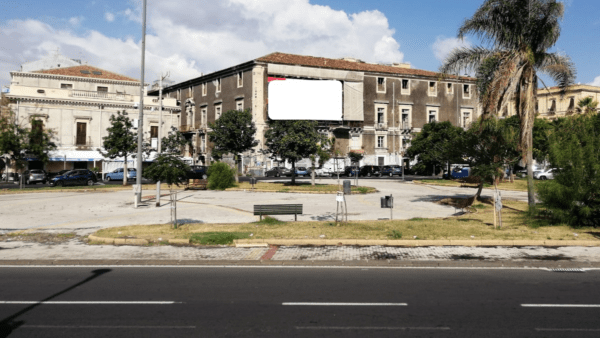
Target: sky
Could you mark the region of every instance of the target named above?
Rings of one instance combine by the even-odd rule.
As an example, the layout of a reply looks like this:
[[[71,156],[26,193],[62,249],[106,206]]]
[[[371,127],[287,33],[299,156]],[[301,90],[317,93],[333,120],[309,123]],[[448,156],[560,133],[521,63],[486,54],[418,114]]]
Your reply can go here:
[[[410,63],[413,68],[436,71],[443,60],[453,48],[460,46],[475,46],[481,43],[475,36],[467,36],[463,41],[456,38],[458,27],[478,9],[483,0],[259,0],[147,0],[146,62],[145,82],[150,83],[163,72],[170,72],[172,81],[178,82],[242,63],[273,52],[279,52],[335,58],[354,57],[369,62],[385,63],[398,62]],[[91,65],[139,79],[141,62],[142,0],[52,0],[0,0],[0,85],[9,85],[11,71],[18,70],[22,63],[37,60],[57,51],[70,58],[81,59]],[[569,55],[577,68],[576,83],[600,85],[600,0],[565,0],[565,14],[560,38],[552,51]]]

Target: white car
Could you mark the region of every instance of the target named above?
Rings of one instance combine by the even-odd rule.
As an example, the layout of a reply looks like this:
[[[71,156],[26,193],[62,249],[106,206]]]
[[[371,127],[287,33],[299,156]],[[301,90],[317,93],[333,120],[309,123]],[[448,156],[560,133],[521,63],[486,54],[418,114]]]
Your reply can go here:
[[[334,172],[330,169],[326,168],[318,168],[320,169],[315,169],[315,174],[316,176],[327,177],[331,177],[333,173]]]
[[[534,174],[534,178],[537,179],[543,180],[550,179],[554,179],[553,172],[554,174],[555,169],[553,168],[551,169],[549,169],[540,171],[536,171]]]

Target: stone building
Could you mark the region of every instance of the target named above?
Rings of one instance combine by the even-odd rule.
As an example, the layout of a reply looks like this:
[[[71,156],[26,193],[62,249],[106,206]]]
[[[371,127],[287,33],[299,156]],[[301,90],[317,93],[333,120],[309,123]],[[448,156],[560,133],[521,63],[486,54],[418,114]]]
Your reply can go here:
[[[58,146],[57,150],[50,153],[50,162],[44,168],[42,163],[32,158],[28,163],[28,169],[44,169],[50,172],[56,172],[65,169],[86,169],[99,168],[103,171],[122,166],[122,162],[108,163],[98,150],[103,148],[103,137],[107,136],[107,129],[110,124],[109,118],[118,111],[127,111],[137,126],[140,85],[139,80],[87,65],[82,64],[76,60],[77,65],[64,67],[63,57],[52,55],[49,59],[24,65],[23,69],[39,66],[50,67],[50,69],[25,70],[11,72],[11,82],[9,92],[5,94],[11,103],[11,109],[15,114],[19,124],[29,126],[36,121],[40,121],[43,128],[50,129],[54,132],[54,141]],[[149,97],[144,95],[144,138],[156,146],[159,135],[159,102],[157,97]],[[161,136],[166,136],[172,125],[178,126],[180,110],[175,99],[164,99],[163,106]]]
[[[191,139],[193,147],[187,149],[186,154],[203,163],[210,161],[211,148],[207,137],[208,123],[213,122],[225,111],[251,109],[257,129],[258,147],[243,157],[244,167],[269,169],[274,164],[261,154],[265,144],[264,133],[268,119],[309,119],[318,121],[320,131],[336,138],[336,148],[346,153],[353,149],[366,153],[362,164],[400,164],[402,154],[409,144],[413,133],[419,131],[425,123],[432,121],[449,121],[454,125],[465,127],[479,115],[478,100],[476,94],[475,79],[455,76],[443,77],[440,73],[410,68],[409,64],[373,64],[350,58],[336,59],[288,54],[277,52],[237,65],[166,87],[163,91],[163,96],[181,101],[182,116],[180,129]],[[333,82],[329,100],[317,91],[311,91],[310,87],[321,88],[319,82]],[[305,88],[296,92],[276,89],[275,83],[283,80],[290,80],[288,88]],[[305,105],[311,108],[303,113],[293,112],[296,105]],[[289,100],[289,116],[285,115],[285,100]],[[148,95],[158,95],[157,91],[153,91]]]

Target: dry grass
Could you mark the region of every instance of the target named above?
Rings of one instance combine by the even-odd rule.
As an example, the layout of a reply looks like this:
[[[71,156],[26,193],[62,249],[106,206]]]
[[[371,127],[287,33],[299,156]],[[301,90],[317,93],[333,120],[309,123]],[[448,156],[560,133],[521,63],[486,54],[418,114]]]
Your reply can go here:
[[[458,187],[465,186],[476,188],[478,184],[471,184],[465,183],[460,180],[450,180],[438,179],[433,180],[424,179],[426,180],[413,181],[416,183],[421,183],[433,185]],[[515,179],[513,183],[506,181],[499,183],[498,188],[500,190],[525,191],[526,193],[527,189],[527,179]],[[493,188],[493,185],[488,183],[484,183],[484,188]],[[534,185],[537,185],[538,181],[534,181]]]
[[[276,183],[258,182],[255,186],[256,189],[265,191],[282,192],[308,192],[331,193],[336,193],[341,188],[335,184],[319,184],[311,185],[310,182],[298,182],[294,185],[288,182],[284,183]],[[370,193],[378,191],[374,188],[370,187],[358,187],[352,186],[352,193]],[[228,189],[229,190],[245,189],[249,190],[253,187],[249,182],[240,182],[237,187]]]
[[[127,186],[118,185],[114,185],[101,185],[87,186],[83,185],[79,186],[53,187],[30,188],[18,189],[0,189],[0,195],[5,194],[14,194],[38,192],[48,192],[71,191],[88,191],[86,192],[95,191],[111,191],[132,190],[133,188],[132,184],[128,184]],[[143,184],[142,187],[144,194],[148,193],[149,194],[156,191],[156,184]],[[166,184],[161,184],[161,190],[167,191],[170,187]],[[173,186],[174,190],[183,190],[185,186],[181,185],[179,187]]]
[[[114,237],[133,236],[157,242],[173,238],[190,238],[194,233],[219,231],[252,233],[254,239],[321,239],[321,234],[329,239],[399,239],[396,234],[401,233],[403,239],[412,239],[417,235],[417,239],[436,240],[466,240],[474,238],[484,240],[593,240],[600,237],[592,228],[584,228],[574,229],[568,226],[549,226],[539,227],[540,221],[530,219],[524,211],[528,209],[526,203],[510,201],[504,201],[506,208],[503,209],[503,228],[493,229],[493,210],[491,206],[477,202],[474,205],[475,212],[451,218],[439,219],[386,220],[368,221],[353,221],[343,225],[337,225],[333,222],[273,222],[276,224],[261,224],[257,223],[241,224],[185,224],[174,230],[168,225],[130,226],[99,230],[96,235],[102,237]]]

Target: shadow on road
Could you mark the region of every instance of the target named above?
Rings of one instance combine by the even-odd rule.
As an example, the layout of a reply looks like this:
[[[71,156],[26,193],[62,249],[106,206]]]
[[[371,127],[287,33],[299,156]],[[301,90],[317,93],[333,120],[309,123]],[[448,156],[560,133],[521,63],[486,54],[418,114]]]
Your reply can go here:
[[[4,338],[9,336],[12,332],[24,324],[25,322],[21,320],[17,320],[18,317],[34,309],[45,302],[57,297],[74,289],[102,275],[111,271],[111,269],[99,269],[91,271],[93,275],[80,282],[69,287],[38,302],[29,306],[26,308],[0,321],[0,338]]]

